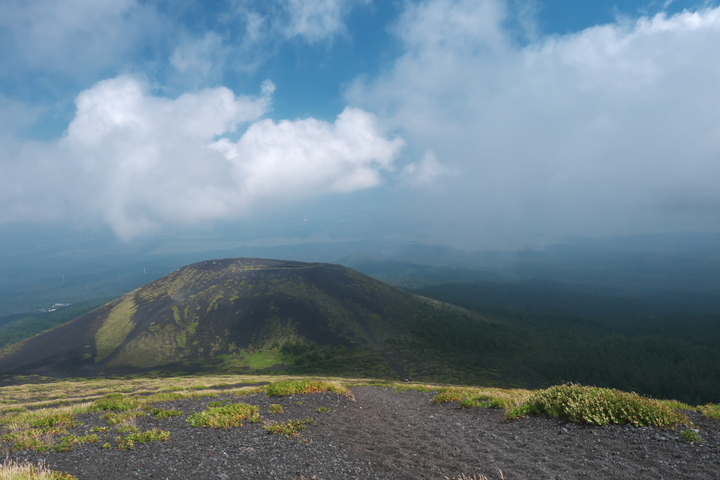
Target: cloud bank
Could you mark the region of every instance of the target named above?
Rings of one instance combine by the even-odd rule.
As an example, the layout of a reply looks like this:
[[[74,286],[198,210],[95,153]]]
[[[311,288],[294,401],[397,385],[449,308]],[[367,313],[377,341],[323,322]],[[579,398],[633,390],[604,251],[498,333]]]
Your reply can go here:
[[[23,144],[15,151],[12,161],[0,164],[0,204],[13,206],[0,213],[0,221],[27,220],[101,219],[121,237],[127,239],[172,225],[192,225],[245,216],[260,208],[334,192],[349,192],[382,184],[383,171],[389,170],[403,145],[403,140],[386,138],[373,115],[360,109],[346,108],[333,123],[312,119],[276,122],[260,118],[269,110],[274,86],[269,82],[264,83],[260,97],[240,97],[223,87],[187,93],[173,100],[152,95],[144,83],[133,76],[122,76],[100,82],[76,97],[77,112],[64,137],[56,142]],[[226,137],[244,124],[248,129],[235,141]]]
[[[401,235],[476,248],[511,247],[558,240],[562,235],[610,235],[685,230],[720,231],[720,48],[720,7],[626,19],[565,35],[543,35],[527,3],[498,0],[422,0],[402,2],[386,10],[367,0],[244,0],[204,3],[69,0],[61,8],[49,0],[7,1],[0,6],[0,221],[105,223],[125,239],[178,226],[197,226],[272,212],[313,197],[318,219],[330,205],[319,200],[343,196],[347,219],[373,208],[394,221],[371,223],[381,215],[368,215],[367,236]],[[273,83],[267,81],[259,94],[240,96],[236,93],[275,75],[277,83],[308,101],[300,108],[326,97],[318,111],[342,111],[332,122],[311,117],[292,119],[272,118]],[[364,39],[383,39],[375,56],[353,43],[354,28],[378,28],[375,19],[389,24],[395,43],[376,32]],[[33,128],[53,114],[66,119],[62,137],[32,136]],[[345,194],[362,190],[378,193],[363,197],[372,208]],[[370,10],[397,17],[373,17]]]
[[[720,225],[720,92],[720,8],[633,20],[625,19],[565,36],[544,37],[528,44],[519,44],[504,27],[510,14],[505,3],[494,0],[434,0],[409,4],[393,30],[402,45],[402,54],[378,78],[358,80],[347,92],[349,102],[378,113],[388,127],[399,130],[411,149],[434,151],[438,161],[459,173],[442,179],[446,187],[436,195],[422,193],[408,210],[430,213],[422,219],[429,231],[452,232],[467,245],[499,245],[555,239],[564,234],[606,235],[680,229],[717,230]]]

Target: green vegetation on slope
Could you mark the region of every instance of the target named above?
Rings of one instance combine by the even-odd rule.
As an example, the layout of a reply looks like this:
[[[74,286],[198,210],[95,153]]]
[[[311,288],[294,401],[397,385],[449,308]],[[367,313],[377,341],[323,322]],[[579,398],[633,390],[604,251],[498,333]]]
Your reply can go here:
[[[135,325],[133,317],[137,309],[132,296],[124,296],[113,308],[108,314],[102,325],[97,332],[96,339],[97,352],[95,360],[98,362],[103,360],[108,356],[122,344],[133,329]]]

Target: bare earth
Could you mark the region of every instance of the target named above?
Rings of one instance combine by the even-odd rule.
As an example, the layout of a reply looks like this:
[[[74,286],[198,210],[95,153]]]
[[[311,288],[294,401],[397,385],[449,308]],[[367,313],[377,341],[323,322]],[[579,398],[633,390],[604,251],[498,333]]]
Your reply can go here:
[[[409,479],[455,479],[461,476],[484,475],[491,479],[720,479],[720,422],[694,414],[693,419],[706,442],[697,446],[683,441],[676,431],[626,426],[595,427],[581,426],[546,418],[529,418],[506,423],[501,410],[479,409],[461,410],[457,404],[431,404],[433,394],[371,387],[353,388],[354,399],[328,393],[271,398],[260,395],[244,397],[240,401],[260,406],[263,420],[279,420],[315,418],[298,439],[268,434],[258,422],[231,429],[192,428],[186,421],[187,416],[158,420],[147,417],[136,420],[140,429],[160,428],[172,432],[170,441],[141,444],[133,451],[103,450],[101,444],[120,435],[113,431],[99,443],[83,445],[68,453],[17,452],[11,456],[19,460],[42,461],[51,468],[72,473],[82,480],[113,479],[191,479],[195,480],[260,479]],[[156,406],[179,409],[187,414],[204,409],[214,397],[170,402]],[[73,433],[84,434],[94,425],[105,425],[96,414],[81,416],[86,425],[76,428]],[[268,406],[274,402],[284,406],[284,414],[268,413]],[[329,407],[328,413],[318,412],[318,407]]]

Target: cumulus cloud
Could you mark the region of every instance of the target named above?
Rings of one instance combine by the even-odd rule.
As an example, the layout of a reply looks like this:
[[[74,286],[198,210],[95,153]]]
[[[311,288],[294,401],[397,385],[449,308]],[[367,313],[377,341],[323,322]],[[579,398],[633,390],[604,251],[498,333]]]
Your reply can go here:
[[[505,27],[509,13],[504,2],[497,0],[430,0],[410,4],[394,29],[405,50],[379,78],[358,80],[346,93],[351,103],[378,112],[388,128],[398,129],[411,148],[436,152],[438,162],[459,173],[442,180],[449,185],[440,198],[426,194],[414,199],[411,211],[430,212],[427,222],[444,221],[441,230],[452,223],[454,239],[462,235],[466,245],[502,245],[511,235],[524,241],[553,238],[566,233],[587,234],[637,233],[678,228],[716,228],[720,213],[720,194],[716,186],[720,175],[720,97],[717,86],[720,82],[720,8],[619,21],[563,36],[544,37],[523,46],[515,42]]]
[[[121,76],[100,82],[76,97],[77,112],[64,137],[52,143],[25,143],[15,152],[6,152],[0,165],[0,204],[12,206],[0,213],[0,220],[64,220],[76,218],[100,218],[124,238],[130,238],[169,225],[190,225],[246,215],[258,208],[328,193],[353,191],[378,186],[382,181],[382,171],[390,169],[403,144],[401,139],[387,139],[378,126],[374,116],[360,109],[346,109],[333,124],[311,118],[277,123],[261,118],[269,109],[274,88],[271,82],[264,82],[260,97],[240,97],[223,87],[187,93],[173,99],[154,96],[142,81],[132,76]],[[236,142],[226,135],[249,123],[248,128]]]

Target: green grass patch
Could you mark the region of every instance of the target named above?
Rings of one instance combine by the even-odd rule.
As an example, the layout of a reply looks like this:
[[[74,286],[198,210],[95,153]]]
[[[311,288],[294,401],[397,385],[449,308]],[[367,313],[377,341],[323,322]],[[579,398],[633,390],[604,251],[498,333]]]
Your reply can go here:
[[[321,380],[284,380],[271,383],[265,387],[266,396],[279,396],[316,393],[328,391],[343,395],[349,395],[349,389],[338,382],[334,382]]]
[[[159,441],[168,441],[171,435],[171,432],[157,429],[153,429],[145,432],[132,433],[125,437],[117,437],[117,448],[120,450],[134,450],[137,443],[145,443]],[[111,444],[105,444],[102,448],[112,448]]]
[[[268,409],[270,413],[283,413],[284,411],[284,409],[282,405],[278,404],[271,404]]]
[[[460,408],[494,408],[511,409],[521,404],[530,392],[526,390],[522,390],[491,388],[453,387],[440,388],[433,399],[433,403],[437,403],[460,402]]]
[[[111,426],[123,424],[132,419],[148,415],[147,412],[138,410],[136,411],[122,412],[118,413],[114,412],[108,412],[100,417],[105,420],[109,426]]]
[[[311,416],[303,420],[288,420],[284,422],[277,422],[271,421],[264,423],[263,428],[270,434],[282,434],[289,438],[299,436],[301,431],[304,430],[307,425],[314,423],[314,419]]]
[[[683,424],[690,424],[689,417],[659,401],[634,394],[613,389],[566,384],[538,391],[534,393],[521,405],[507,412],[507,418],[512,419],[532,415],[548,415],[554,418],[563,418],[575,423],[592,425],[629,424],[640,426],[672,427]]]
[[[134,410],[141,407],[142,403],[138,398],[118,393],[114,393],[95,400],[94,405],[95,409],[99,411],[114,411],[119,412],[123,411]]]
[[[680,432],[681,438],[687,442],[695,444],[704,443],[704,439],[700,436],[697,430],[693,429],[687,429]]]
[[[268,351],[260,351],[245,357],[242,362],[253,369],[263,369],[284,363],[286,357],[278,350],[272,350]]]
[[[173,392],[161,392],[149,396],[144,399],[148,403],[154,403],[174,401],[188,398],[192,395]]]
[[[173,409],[155,408],[150,409],[150,414],[156,419],[163,419],[178,416],[184,415],[183,411]]]
[[[705,416],[713,419],[720,420],[720,404],[706,404],[699,407],[698,408]]]
[[[243,403],[237,403],[219,407],[210,407],[205,411],[193,414],[186,421],[194,427],[230,428],[242,426],[244,420],[255,420],[259,419],[259,407]]]

